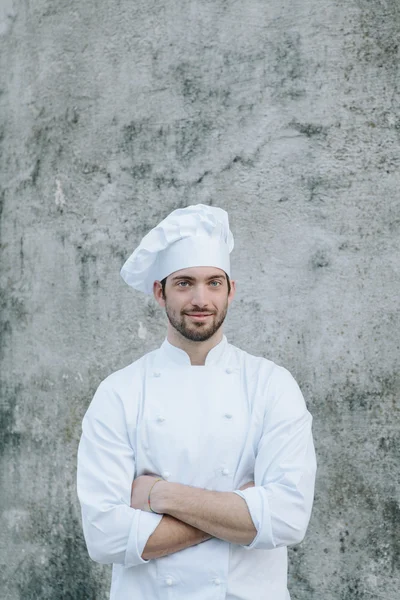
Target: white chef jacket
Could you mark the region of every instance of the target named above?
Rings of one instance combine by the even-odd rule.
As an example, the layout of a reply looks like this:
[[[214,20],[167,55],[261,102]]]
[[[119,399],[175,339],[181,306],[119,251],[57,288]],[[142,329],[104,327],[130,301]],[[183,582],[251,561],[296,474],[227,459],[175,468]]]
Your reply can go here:
[[[288,600],[287,581],[287,546],[302,541],[311,515],[316,465],[311,429],[312,420],[296,382],[287,370],[266,359],[255,357],[229,344],[225,338],[208,353],[204,366],[192,366],[188,354],[165,340],[161,347],[108,377],[101,383],[83,420],[83,432],[78,451],[78,494],[82,509],[83,530],[91,559],[101,563],[113,563],[110,600]],[[134,478],[149,473],[160,475],[169,481],[216,491],[236,491],[246,502],[257,533],[250,546],[235,545],[215,538],[167,556],[146,561],[140,557],[148,539],[163,516],[130,508],[131,485]],[[252,479],[256,486],[242,492],[237,489]]]

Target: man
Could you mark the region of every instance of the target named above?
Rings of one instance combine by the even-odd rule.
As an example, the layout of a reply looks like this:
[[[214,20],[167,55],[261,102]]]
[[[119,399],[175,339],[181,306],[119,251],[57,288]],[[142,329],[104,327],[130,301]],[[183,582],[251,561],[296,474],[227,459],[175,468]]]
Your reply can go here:
[[[107,378],[100,385],[85,416],[78,456],[78,493],[82,508],[83,527],[90,557],[101,563],[113,563],[111,600],[287,600],[287,546],[302,541],[311,515],[316,465],[309,415],[299,388],[288,371],[263,358],[257,358],[229,344],[222,332],[223,321],[235,294],[235,282],[230,279],[229,255],[234,245],[225,210],[199,205],[174,211],[146,236],[122,268],[121,275],[131,287],[153,295],[160,306],[165,309],[168,319],[167,337],[161,347]]]

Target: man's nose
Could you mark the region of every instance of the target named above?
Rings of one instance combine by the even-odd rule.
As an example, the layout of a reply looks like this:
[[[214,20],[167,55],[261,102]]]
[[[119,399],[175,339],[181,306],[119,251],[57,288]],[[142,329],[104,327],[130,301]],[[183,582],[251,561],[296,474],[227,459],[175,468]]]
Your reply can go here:
[[[194,286],[193,291],[193,295],[191,301],[192,305],[194,305],[203,308],[207,306],[208,302],[206,290],[204,286],[198,285],[199,286]]]

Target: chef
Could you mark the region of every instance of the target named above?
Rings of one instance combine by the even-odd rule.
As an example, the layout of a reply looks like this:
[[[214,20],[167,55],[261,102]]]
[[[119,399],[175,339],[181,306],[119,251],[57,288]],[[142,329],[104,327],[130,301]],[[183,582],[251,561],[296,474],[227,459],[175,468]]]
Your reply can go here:
[[[122,268],[121,275],[130,287],[152,295],[168,316],[167,337],[160,347],[106,378],[99,386],[83,420],[83,431],[79,447],[77,483],[85,538],[91,559],[113,565],[110,600],[288,600],[287,579],[287,547],[302,541],[309,522],[313,500],[316,465],[311,427],[312,421],[297,383],[286,369],[264,358],[256,357],[229,344],[221,329],[229,306],[235,296],[235,283],[231,278],[230,255],[234,245],[226,211],[201,204],[174,211],[146,235]]]

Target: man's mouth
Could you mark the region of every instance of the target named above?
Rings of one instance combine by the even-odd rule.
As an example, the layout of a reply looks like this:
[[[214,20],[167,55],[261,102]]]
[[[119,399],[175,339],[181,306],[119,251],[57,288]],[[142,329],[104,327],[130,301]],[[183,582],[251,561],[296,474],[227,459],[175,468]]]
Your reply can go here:
[[[208,317],[213,315],[213,313],[209,313],[201,312],[199,313],[184,313],[188,316],[193,319],[197,321],[202,321],[207,319]]]

